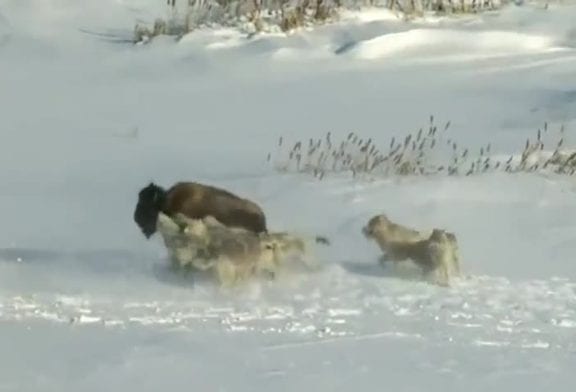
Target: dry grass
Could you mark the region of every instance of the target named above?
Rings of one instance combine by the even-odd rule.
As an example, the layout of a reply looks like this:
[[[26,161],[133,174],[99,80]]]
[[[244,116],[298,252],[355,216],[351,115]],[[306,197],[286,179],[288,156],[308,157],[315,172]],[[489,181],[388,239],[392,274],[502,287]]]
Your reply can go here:
[[[576,153],[564,149],[565,133],[562,126],[556,137],[549,141],[551,134],[546,123],[543,129],[539,129],[535,137],[527,140],[521,152],[504,157],[492,155],[492,142],[474,149],[464,146],[449,136],[450,122],[438,128],[432,115],[427,129],[422,128],[401,138],[392,138],[386,146],[379,146],[371,139],[363,138],[351,131],[344,140],[335,140],[330,131],[322,138],[296,142],[289,144],[280,136],[275,152],[268,153],[267,160],[279,172],[307,173],[318,179],[337,173],[349,173],[355,178],[383,178],[397,176],[463,175],[468,176],[491,172],[527,172],[546,171],[561,174],[573,175],[576,170]],[[552,151],[546,149],[546,144],[555,146]]]
[[[216,24],[227,26],[243,27],[252,32],[260,32],[266,30],[280,30],[286,32],[305,26],[310,26],[326,22],[336,17],[340,4],[340,0],[157,0],[167,2],[168,19],[157,18],[154,28],[141,25],[135,26],[134,39],[135,43],[147,42],[159,35],[171,35],[179,37],[201,26]],[[163,28],[157,28],[156,24],[162,24]]]
[[[474,13],[482,11],[497,9],[510,0],[156,0],[166,4],[167,17],[155,19],[154,26],[136,25],[134,32],[134,43],[145,43],[159,35],[169,35],[179,37],[201,26],[217,24],[224,26],[240,27],[253,33],[276,30],[287,32],[306,26],[312,26],[337,20],[339,12],[344,9],[355,10],[366,7],[391,9],[405,19],[421,16],[426,12],[439,14]]]

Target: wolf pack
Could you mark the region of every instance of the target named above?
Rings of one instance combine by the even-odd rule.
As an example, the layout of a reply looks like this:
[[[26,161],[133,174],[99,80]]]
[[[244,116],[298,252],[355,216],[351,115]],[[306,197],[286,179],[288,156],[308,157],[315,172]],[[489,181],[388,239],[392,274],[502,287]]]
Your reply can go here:
[[[269,230],[262,208],[252,201],[220,188],[195,182],[178,182],[167,190],[152,182],[140,190],[133,218],[147,240],[157,232],[162,238],[172,269],[185,274],[209,273],[222,288],[231,287],[253,279],[277,280],[285,269],[297,263],[309,270],[319,270],[321,266],[314,252],[315,245],[330,246],[330,240],[323,236],[298,234],[294,232]],[[378,261],[382,266],[410,261],[420,269],[422,280],[441,286],[451,286],[461,275],[459,250],[456,235],[444,229],[435,228],[427,232],[407,227],[393,221],[383,212],[371,217],[360,230],[365,238],[376,243],[383,252]]]

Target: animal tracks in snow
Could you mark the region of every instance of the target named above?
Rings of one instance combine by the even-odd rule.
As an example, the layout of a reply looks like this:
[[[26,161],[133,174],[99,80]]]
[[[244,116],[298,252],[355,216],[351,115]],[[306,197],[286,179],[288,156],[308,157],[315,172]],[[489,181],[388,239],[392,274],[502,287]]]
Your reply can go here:
[[[264,287],[259,298],[243,302],[237,298],[197,299],[193,291],[190,298],[163,298],[153,301],[107,300],[99,298],[41,294],[0,297],[0,322],[29,323],[33,321],[68,324],[75,328],[89,327],[115,328],[148,327],[189,331],[207,331],[233,333],[281,334],[293,336],[298,342],[284,344],[276,349],[323,342],[376,339],[404,339],[442,344],[461,344],[487,348],[500,347],[514,347],[524,349],[567,349],[574,346],[573,339],[576,329],[576,284],[568,279],[554,278],[543,280],[513,282],[503,278],[483,276],[472,277],[460,282],[456,287],[448,289],[391,278],[375,280],[353,276],[343,277],[334,267],[323,272],[324,276],[309,288],[299,288],[296,295],[289,291],[279,292],[273,287]]]

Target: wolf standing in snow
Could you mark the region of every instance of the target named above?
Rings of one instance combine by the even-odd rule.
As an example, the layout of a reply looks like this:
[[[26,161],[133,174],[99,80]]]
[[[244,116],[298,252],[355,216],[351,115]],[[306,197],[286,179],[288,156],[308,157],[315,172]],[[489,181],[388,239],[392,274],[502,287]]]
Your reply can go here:
[[[460,276],[460,268],[457,243],[455,235],[440,229],[434,229],[428,239],[420,242],[425,250],[420,258],[411,258],[422,267],[424,278],[430,279],[436,284],[442,286],[451,286],[453,278]]]
[[[168,250],[173,267],[180,269],[205,271],[210,269],[214,271],[217,278],[223,286],[228,286],[253,275],[264,275],[275,278],[282,267],[293,257],[304,263],[309,268],[318,267],[316,260],[311,257],[309,246],[310,239],[286,232],[261,233],[256,234],[243,228],[237,228],[227,227],[210,215],[202,219],[191,219],[179,212],[172,218],[159,212],[157,228],[164,240],[165,245]],[[315,236],[314,241],[319,243],[328,244],[328,238]]]
[[[389,261],[397,263],[407,260],[411,260],[421,268],[424,277],[431,278],[436,285],[449,286],[453,277],[460,276],[460,265],[456,235],[440,229],[433,229],[430,235],[426,236],[417,231],[392,222],[384,215],[379,215],[372,218],[362,230],[365,237],[376,241],[384,253],[379,260],[382,264]]]
[[[362,232],[366,238],[375,240],[381,250],[386,253],[391,251],[394,246],[399,243],[403,244],[415,242],[425,239],[426,235],[414,229],[393,222],[384,214],[380,214],[371,218],[362,229]]]
[[[270,243],[273,247],[275,251],[275,263],[280,266],[291,260],[295,259],[303,263],[309,268],[318,269],[318,263],[311,251],[311,247],[312,243],[327,245],[331,244],[327,237],[317,236],[306,237],[297,235],[287,232],[269,232],[260,234],[260,238]]]
[[[261,208],[252,201],[240,197],[222,189],[207,185],[191,182],[179,182],[167,190],[151,182],[148,186],[141,189],[138,196],[138,201],[132,217],[147,239],[156,232],[159,211],[171,217],[177,213],[181,213],[192,219],[201,219],[209,215],[215,218],[226,226],[244,228],[255,233],[267,232],[266,218]]]
[[[161,234],[171,257],[173,265],[182,268],[190,268],[203,271],[212,270],[216,278],[222,287],[228,287],[252,277],[265,273],[274,275],[276,268],[276,256],[273,244],[250,231],[240,228],[229,228],[210,216],[203,219],[191,219],[179,212],[172,218],[159,212],[158,223],[158,230]]]

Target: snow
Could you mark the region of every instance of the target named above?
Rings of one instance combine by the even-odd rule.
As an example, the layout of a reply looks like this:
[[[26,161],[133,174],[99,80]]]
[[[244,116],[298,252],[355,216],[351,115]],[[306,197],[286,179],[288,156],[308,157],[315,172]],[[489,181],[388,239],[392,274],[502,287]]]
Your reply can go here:
[[[576,63],[575,6],[568,3],[513,5],[497,12],[453,18],[438,17],[402,22],[383,10],[347,12],[340,22],[288,34],[267,34],[250,38],[231,28],[206,28],[177,42],[166,36],[141,47],[114,41],[115,37],[130,37],[134,23],[166,15],[163,2],[154,0],[1,0],[0,5],[0,177],[0,391],[154,391],[167,387],[214,391],[237,390],[363,390],[401,389],[406,391],[477,390],[569,391],[574,387],[576,308],[576,203],[574,178],[568,176],[496,173],[467,177],[407,177],[360,181],[345,175],[316,180],[304,175],[275,173],[265,160],[280,135],[291,141],[332,133],[344,138],[351,130],[384,146],[391,139],[426,126],[431,114],[441,123],[451,120],[450,136],[471,147],[491,142],[495,154],[517,153],[546,121],[552,133],[565,124],[568,144],[573,146],[576,121]],[[139,190],[151,180],[166,186],[183,179],[215,184],[256,201],[265,209],[270,227],[329,236],[333,245],[316,249],[325,268],[311,273],[295,273],[278,282],[257,282],[234,293],[220,292],[209,279],[192,280],[169,273],[160,237],[146,241],[131,218]],[[444,227],[457,234],[466,278],[451,289],[418,282],[411,268],[383,269],[377,263],[378,247],[361,236],[360,227],[380,211],[407,225],[420,228]]]

